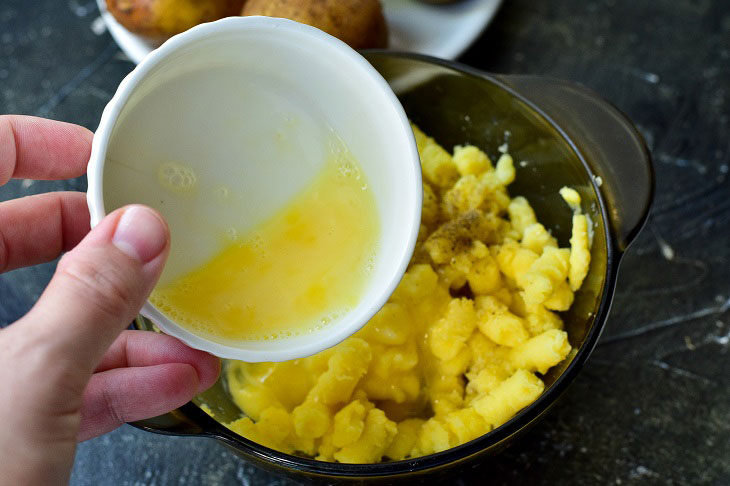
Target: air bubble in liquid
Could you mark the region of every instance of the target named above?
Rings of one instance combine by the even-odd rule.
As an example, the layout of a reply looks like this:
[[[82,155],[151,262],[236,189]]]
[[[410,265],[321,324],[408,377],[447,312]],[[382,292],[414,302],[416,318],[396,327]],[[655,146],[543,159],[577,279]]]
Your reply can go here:
[[[374,271],[375,267],[375,259],[372,255],[367,259],[366,263],[365,268],[366,273],[371,273]]]
[[[339,173],[343,176],[347,177],[352,173],[352,169],[349,165],[343,164],[341,164],[338,168]]]
[[[158,181],[163,187],[173,192],[182,193],[191,192],[197,184],[197,175],[192,167],[187,166],[173,162],[168,162],[161,165],[158,170]]]
[[[238,232],[235,228],[231,227],[230,227],[226,229],[226,235],[230,240],[234,241],[238,240],[239,236]]]
[[[222,203],[228,200],[230,195],[229,189],[225,186],[221,185],[214,188],[213,192],[215,197],[217,201]]]

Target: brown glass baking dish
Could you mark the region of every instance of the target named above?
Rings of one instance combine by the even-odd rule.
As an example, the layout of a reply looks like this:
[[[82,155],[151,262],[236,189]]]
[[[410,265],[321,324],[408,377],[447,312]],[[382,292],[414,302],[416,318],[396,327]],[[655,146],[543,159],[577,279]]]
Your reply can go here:
[[[653,174],[649,152],[637,130],[625,116],[590,90],[568,82],[536,76],[491,75],[460,64],[417,55],[374,50],[364,54],[391,85],[411,119],[445,148],[469,142],[496,156],[498,146],[506,141],[517,165],[517,179],[509,188],[511,195],[527,196],[541,222],[554,233],[562,246],[568,246],[572,213],[557,193],[566,184],[579,190],[584,211],[594,222],[591,268],[570,310],[562,315],[575,353],[544,376],[547,388],[540,398],[502,426],[474,440],[443,452],[409,460],[362,465],[323,462],[282,453],[262,446],[232,432],[198,408],[195,401],[165,415],[133,424],[142,429],[162,434],[209,437],[223,442],[243,458],[265,469],[301,481],[331,484],[360,483],[428,482],[503,449],[545,414],[579,373],[604,328],[613,295],[620,258],[646,219],[653,192]],[[241,415],[219,382],[201,397],[222,421],[233,420]],[[150,330],[151,324],[140,317],[138,327]]]

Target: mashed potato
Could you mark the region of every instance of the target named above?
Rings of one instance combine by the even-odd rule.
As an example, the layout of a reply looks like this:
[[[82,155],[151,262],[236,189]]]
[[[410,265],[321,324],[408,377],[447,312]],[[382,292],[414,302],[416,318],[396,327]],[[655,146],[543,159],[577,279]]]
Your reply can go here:
[[[486,154],[474,146],[456,147],[452,155],[414,126],[423,169],[424,196],[421,231],[411,265],[389,302],[359,333],[335,347],[311,357],[280,363],[227,362],[225,376],[230,395],[246,416],[226,425],[249,439],[280,451],[346,463],[367,463],[416,457],[442,451],[478,437],[501,425],[540,396],[545,387],[540,375],[566,358],[571,348],[560,317],[554,312],[568,309],[589,268],[589,221],[580,212],[580,195],[567,187],[560,193],[574,210],[571,248],[561,248],[545,227],[538,222],[528,200],[522,197],[510,198],[506,188],[516,177],[512,157],[504,153],[494,165]]]

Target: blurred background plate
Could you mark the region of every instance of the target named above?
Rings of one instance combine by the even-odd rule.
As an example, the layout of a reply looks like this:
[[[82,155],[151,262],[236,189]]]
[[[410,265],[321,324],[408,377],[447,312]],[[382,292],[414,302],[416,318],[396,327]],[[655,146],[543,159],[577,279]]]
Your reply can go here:
[[[502,0],[462,0],[450,5],[429,5],[416,0],[383,0],[384,10],[390,33],[389,47],[395,50],[414,52],[447,59],[455,59],[469,47],[479,36],[497,12]],[[123,52],[137,65],[156,45],[140,36],[133,34],[116,21],[106,9],[105,0],[96,0],[103,19],[110,33]]]

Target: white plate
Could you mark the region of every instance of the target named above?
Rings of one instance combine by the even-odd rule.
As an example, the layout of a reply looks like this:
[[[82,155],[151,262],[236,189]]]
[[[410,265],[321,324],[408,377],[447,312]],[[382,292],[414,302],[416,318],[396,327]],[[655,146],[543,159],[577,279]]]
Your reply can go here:
[[[497,11],[503,0],[463,0],[451,5],[428,5],[415,0],[383,0],[385,14],[390,33],[389,47],[396,50],[416,52],[446,59],[455,59],[471,45],[486,27]],[[123,52],[137,65],[156,45],[137,35],[130,32],[115,20],[106,9],[105,0],[96,0],[104,21],[110,33]]]

